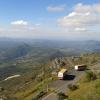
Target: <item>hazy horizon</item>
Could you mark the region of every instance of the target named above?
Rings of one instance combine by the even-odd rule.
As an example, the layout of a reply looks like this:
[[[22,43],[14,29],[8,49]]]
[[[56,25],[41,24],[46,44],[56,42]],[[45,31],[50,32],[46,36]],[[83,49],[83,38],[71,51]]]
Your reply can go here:
[[[19,37],[21,38],[17,37],[18,38],[12,37],[0,37],[0,40],[3,41],[9,40],[18,41],[27,41],[25,42],[30,41],[53,41],[51,42],[55,41],[54,42],[58,41],[61,42],[75,42],[73,41],[80,42],[78,41],[83,42],[87,41],[85,42],[90,41],[92,42],[93,40],[94,42],[97,41],[99,42],[100,40],[92,39],[82,39],[84,40],[78,39],[57,39],[53,38],[55,39],[45,38],[26,38],[22,37],[24,38]]]

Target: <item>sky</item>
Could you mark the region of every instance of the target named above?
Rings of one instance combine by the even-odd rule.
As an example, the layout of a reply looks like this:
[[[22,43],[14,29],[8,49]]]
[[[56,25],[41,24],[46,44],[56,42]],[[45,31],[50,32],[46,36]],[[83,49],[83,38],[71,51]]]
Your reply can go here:
[[[26,38],[39,39],[43,39],[70,40],[100,40],[100,1],[98,0],[0,0],[0,37],[20,38]]]

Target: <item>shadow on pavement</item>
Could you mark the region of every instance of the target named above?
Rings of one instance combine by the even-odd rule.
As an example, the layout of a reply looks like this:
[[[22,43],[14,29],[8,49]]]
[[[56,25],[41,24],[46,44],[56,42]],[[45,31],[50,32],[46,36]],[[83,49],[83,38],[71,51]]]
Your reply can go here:
[[[76,70],[78,71],[76,72],[81,71],[83,72],[91,69],[87,68],[86,69],[82,69]]]
[[[64,80],[74,80],[75,76],[76,75],[65,75],[63,79]]]

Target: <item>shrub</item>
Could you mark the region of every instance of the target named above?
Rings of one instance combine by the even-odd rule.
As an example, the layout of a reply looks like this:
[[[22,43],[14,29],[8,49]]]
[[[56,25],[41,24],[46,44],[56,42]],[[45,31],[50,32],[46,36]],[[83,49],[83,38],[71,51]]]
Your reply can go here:
[[[68,98],[69,97],[65,95],[65,94],[61,92],[57,94],[58,98],[58,100],[63,100]]]
[[[46,94],[46,92],[42,91],[40,93],[35,96],[32,100],[38,100]]]
[[[2,87],[0,87],[0,92],[4,91],[4,88]]]
[[[98,89],[100,89],[100,83],[98,83],[94,86]]]
[[[86,72],[86,77],[87,81],[95,80],[97,78],[95,73],[91,71],[87,71],[89,72]]]
[[[77,85],[69,84],[68,87],[71,91],[73,91],[79,88],[78,87]]]
[[[100,80],[100,71],[97,75],[97,79],[98,77]]]

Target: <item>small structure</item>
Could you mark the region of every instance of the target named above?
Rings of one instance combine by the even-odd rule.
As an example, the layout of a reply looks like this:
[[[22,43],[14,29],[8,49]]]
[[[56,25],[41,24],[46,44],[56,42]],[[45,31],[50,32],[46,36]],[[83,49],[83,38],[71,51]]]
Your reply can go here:
[[[83,64],[81,65],[75,65],[74,69],[77,70],[81,71],[79,70],[85,70],[87,66]]]
[[[58,73],[58,78],[60,79],[64,79],[64,78],[66,75],[67,69],[63,69],[65,68],[61,69]]]

